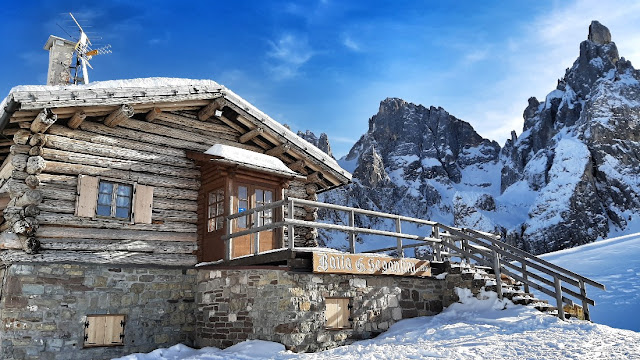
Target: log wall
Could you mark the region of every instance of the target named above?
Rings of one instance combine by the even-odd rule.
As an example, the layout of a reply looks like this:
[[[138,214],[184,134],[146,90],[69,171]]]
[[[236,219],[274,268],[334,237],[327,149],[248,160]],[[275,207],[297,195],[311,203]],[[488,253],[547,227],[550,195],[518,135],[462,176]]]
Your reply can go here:
[[[228,144],[252,150],[260,150],[239,142],[240,133],[214,119],[204,122],[195,119],[197,115],[183,112],[165,113],[152,123],[144,120],[144,113],[125,119],[114,128],[102,124],[103,118],[88,116],[73,129],[58,121],[42,133],[35,133],[28,129],[19,130],[14,136],[14,144],[11,149],[13,170],[6,183],[11,198],[4,212],[5,223],[3,227],[17,234],[17,240],[0,243],[0,249],[20,249],[28,253],[40,253],[43,258],[54,259],[58,256],[66,261],[102,262],[95,259],[129,259],[124,262],[192,265],[197,262],[197,223],[198,197],[201,184],[200,169],[193,160],[187,157],[187,151],[203,152],[216,143]],[[79,175],[87,175],[153,187],[153,202],[151,223],[141,224],[116,219],[75,216]],[[317,187],[296,180],[284,191],[286,195],[315,200]],[[296,229],[296,246],[316,246],[316,232],[310,229]],[[314,219],[315,209],[298,208],[295,214],[300,219]],[[0,252],[0,260],[17,261],[16,252]]]

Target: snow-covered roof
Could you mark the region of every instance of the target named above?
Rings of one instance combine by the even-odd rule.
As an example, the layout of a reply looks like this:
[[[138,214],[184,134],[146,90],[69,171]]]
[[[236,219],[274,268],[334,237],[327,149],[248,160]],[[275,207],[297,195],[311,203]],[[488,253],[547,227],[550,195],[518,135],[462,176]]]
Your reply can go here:
[[[288,168],[280,159],[272,156],[232,146],[220,144],[215,144],[204,153],[235,164],[243,165],[248,168],[292,176],[301,176],[297,173]]]
[[[212,80],[202,80],[156,77],[122,80],[113,80],[80,85],[21,85],[12,89],[0,108],[0,129],[4,129],[15,111],[39,110],[45,108],[68,107],[117,106],[126,103],[132,106],[168,102],[174,103],[193,100],[213,100],[221,97],[250,116],[249,120],[273,134],[282,137],[291,148],[320,164],[327,170],[342,184],[351,181],[351,174],[340,167],[334,159],[261,111],[232,91]]]

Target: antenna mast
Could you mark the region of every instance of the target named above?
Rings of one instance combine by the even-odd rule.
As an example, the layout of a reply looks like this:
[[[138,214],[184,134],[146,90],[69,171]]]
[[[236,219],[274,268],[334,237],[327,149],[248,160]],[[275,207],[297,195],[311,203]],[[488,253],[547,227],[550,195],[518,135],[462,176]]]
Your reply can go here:
[[[111,44],[97,49],[91,49],[92,44],[85,32],[72,13],[69,14],[77,26],[80,32],[80,36],[75,48],[76,60],[75,73],[73,79],[74,84],[77,84],[80,79],[85,84],[89,84],[89,75],[86,67],[93,68],[88,61],[95,55],[111,53]],[[78,68],[81,66],[82,72],[82,78],[78,78]]]

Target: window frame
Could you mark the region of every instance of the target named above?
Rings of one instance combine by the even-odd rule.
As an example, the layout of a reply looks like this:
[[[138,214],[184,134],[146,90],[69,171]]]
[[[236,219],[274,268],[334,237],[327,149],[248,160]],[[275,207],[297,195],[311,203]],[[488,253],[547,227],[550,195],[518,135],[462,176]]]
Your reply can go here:
[[[207,192],[206,202],[207,200],[206,225],[206,231],[209,233],[223,230],[225,228],[226,212],[226,194],[224,186],[220,186]],[[216,193],[216,197],[215,201],[211,202],[211,195]],[[215,210],[213,216],[211,211],[213,207]],[[221,193],[221,197],[217,196],[219,191]],[[219,211],[220,207],[222,210],[221,214]],[[214,224],[213,228],[212,229],[211,224]],[[218,220],[222,220],[221,222]]]
[[[98,185],[96,201],[96,208],[94,218],[109,219],[124,221],[133,221],[136,187],[136,182],[118,181],[98,177]],[[118,207],[117,204],[117,196],[118,198],[117,190],[119,186],[126,186],[130,187],[131,194],[129,198],[128,217],[120,217],[116,216]],[[109,183],[113,185],[111,193],[111,202],[110,207],[111,215],[102,215],[98,214],[98,210],[99,206],[107,206],[100,203],[100,186],[102,182]]]

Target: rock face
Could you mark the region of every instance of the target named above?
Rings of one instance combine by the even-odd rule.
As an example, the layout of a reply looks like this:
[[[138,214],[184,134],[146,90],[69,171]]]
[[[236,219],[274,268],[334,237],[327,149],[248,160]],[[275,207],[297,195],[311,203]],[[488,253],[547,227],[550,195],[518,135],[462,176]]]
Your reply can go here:
[[[327,134],[325,133],[321,133],[319,138],[311,131],[308,130],[305,132],[298,131],[297,135],[301,137],[310,143],[329,155],[329,156],[334,157],[332,153]]]
[[[524,113],[524,129],[518,138],[514,132],[501,150],[498,144],[479,136],[469,124],[452,116],[441,108],[427,108],[390,97],[381,102],[379,112],[369,120],[369,129],[339,163],[354,174],[354,184],[322,194],[324,201],[429,219],[455,225],[500,232],[512,243],[536,254],[579,245],[633,227],[640,227],[640,75],[629,62],[619,56],[608,29],[595,20],[589,27],[588,39],[580,44],[580,55],[543,102],[531,97]],[[387,248],[393,239],[361,239],[374,248],[384,241]],[[325,244],[341,247],[341,240],[323,233]],[[375,223],[365,218],[357,220],[363,225],[391,228],[389,224]],[[332,213],[325,213],[329,221],[347,221]]]

